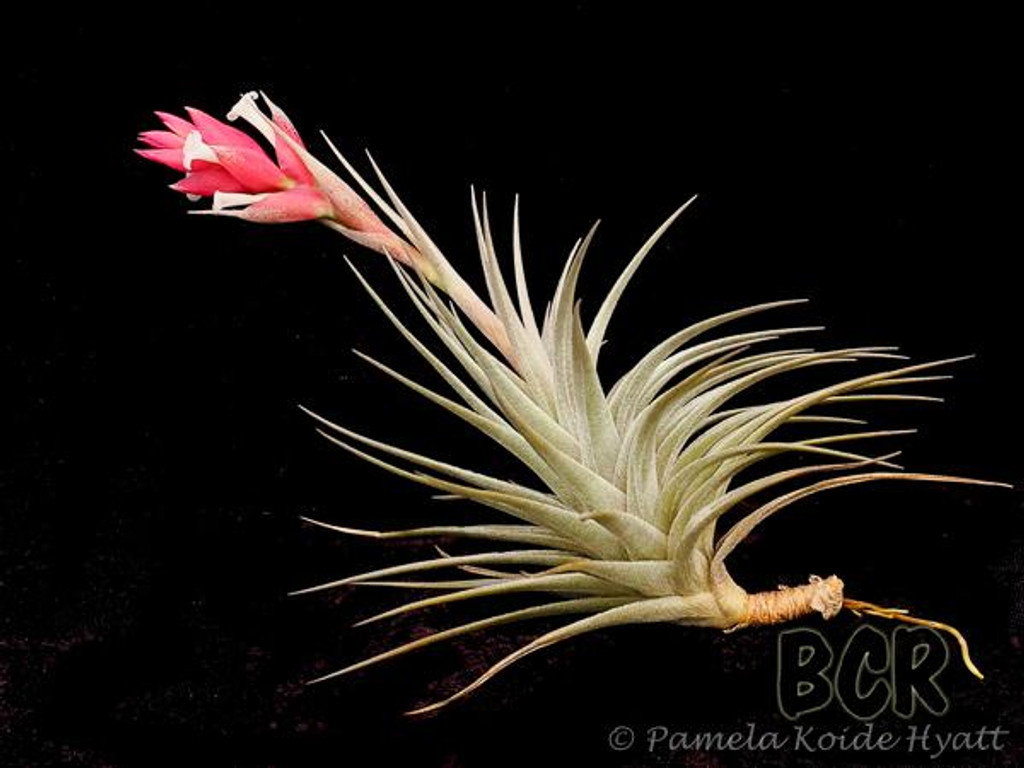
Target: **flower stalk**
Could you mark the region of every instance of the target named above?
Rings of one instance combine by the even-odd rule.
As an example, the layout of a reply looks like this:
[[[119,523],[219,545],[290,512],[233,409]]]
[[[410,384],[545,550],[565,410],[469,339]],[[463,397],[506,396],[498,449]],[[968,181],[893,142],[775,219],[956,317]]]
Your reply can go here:
[[[134,150],[141,156],[186,174],[170,188],[195,200],[212,197],[212,207],[192,213],[236,218],[255,223],[291,223],[316,220],[351,240],[413,269],[449,296],[486,338],[509,360],[514,355],[502,323],[453,268],[420,228],[405,225],[411,218],[407,213],[401,218],[385,205],[387,211],[399,224],[404,238],[388,227],[357,192],[309,152],[289,117],[263,94],[270,116],[265,115],[256,104],[259,95],[254,92],[244,94],[227,115],[229,121],[243,120],[274,149],[275,159],[250,135],[195,108],[186,108],[188,119],[164,112],[155,113],[167,130],[143,131],[138,138],[146,147]]]

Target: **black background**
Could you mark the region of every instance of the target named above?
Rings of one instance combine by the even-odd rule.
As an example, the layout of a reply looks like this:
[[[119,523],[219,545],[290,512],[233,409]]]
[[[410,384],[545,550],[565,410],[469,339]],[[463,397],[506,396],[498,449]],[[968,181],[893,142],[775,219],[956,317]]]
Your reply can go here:
[[[745,16],[709,23],[686,8],[658,15],[636,4],[605,12],[584,4],[544,10],[330,9],[219,12],[184,6],[148,19],[42,13],[7,30],[4,136],[7,244],[2,262],[4,454],[0,478],[0,760],[4,765],[473,766],[580,763],[594,765],[924,765],[921,755],[612,752],[605,739],[616,724],[698,730],[787,727],[774,705],[774,630],[731,635],[667,626],[612,630],[531,656],[468,701],[431,719],[407,720],[400,712],[454,690],[539,630],[525,626],[471,637],[340,681],[306,690],[301,682],[399,641],[477,614],[471,605],[354,631],[350,623],[393,602],[394,595],[344,590],[312,598],[285,598],[286,590],[432,551],[426,543],[378,546],[302,527],[299,514],[365,527],[400,527],[443,515],[425,494],[330,448],[295,407],[300,402],[365,432],[488,471],[513,472],[488,445],[369,369],[348,351],[355,346],[431,380],[359,289],[340,256],[347,253],[401,306],[382,260],[313,225],[272,228],[184,215],[186,202],[165,187],[175,175],[132,155],[135,132],[157,126],[150,110],[197,106],[222,115],[244,89],[263,88],[288,112],[316,149],[321,126],[355,159],[369,146],[399,192],[470,281],[479,284],[468,214],[469,184],[488,190],[500,244],[507,248],[512,196],[521,194],[527,266],[537,294],[549,289],[572,242],[599,216],[603,222],[581,291],[586,313],[627,257],[674,207],[696,192],[702,196],[643,267],[611,329],[603,363],[610,378],[638,353],[687,322],[749,303],[798,296],[813,300],[769,322],[828,325],[819,345],[896,344],[916,359],[975,353],[952,380],[932,387],[947,403],[872,408],[873,423],[922,429],[903,443],[909,468],[1020,482],[1019,284],[1010,267],[1019,257],[1019,89],[1008,19],[982,16]],[[943,677],[952,708],[935,726],[950,730],[1000,725],[1012,731],[1005,752],[947,754],[948,764],[1013,765],[1022,762],[1022,526],[1018,491],[880,486],[837,493],[786,511],[730,560],[736,579],[753,591],[836,571],[854,597],[903,605],[964,628],[988,680],[980,684],[955,665]],[[846,616],[826,628],[839,643],[858,622]],[[821,720],[838,728],[856,724],[835,711]]]

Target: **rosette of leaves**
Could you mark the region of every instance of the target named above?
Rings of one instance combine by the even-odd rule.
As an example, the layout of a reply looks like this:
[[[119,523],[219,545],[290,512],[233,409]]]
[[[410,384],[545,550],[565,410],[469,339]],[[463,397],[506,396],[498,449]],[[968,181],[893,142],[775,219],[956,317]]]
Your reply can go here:
[[[356,269],[356,276],[390,323],[436,372],[445,389],[428,387],[362,352],[356,354],[412,391],[482,433],[521,462],[537,480],[533,485],[513,482],[373,439],[315,415],[326,438],[376,466],[449,497],[468,499],[499,513],[506,520],[459,526],[438,524],[409,530],[365,531],[309,520],[330,529],[383,540],[411,537],[461,537],[495,542],[493,551],[438,557],[374,570],[305,589],[301,593],[362,584],[430,592],[359,623],[366,624],[442,604],[474,599],[495,605],[494,615],[417,639],[317,679],[333,678],[459,635],[535,618],[564,617],[565,622],[504,658],[454,696],[414,711],[427,712],[465,695],[528,654],[588,632],[626,624],[661,622],[727,630],[786,621],[815,611],[830,619],[843,607],[944,629],[955,634],[974,673],[963,638],[951,627],[844,597],[841,579],[812,577],[806,585],[750,594],[732,579],[727,557],[764,520],[794,502],[826,490],[886,479],[991,484],[965,478],[907,472],[891,462],[896,454],[872,455],[857,447],[914,430],[869,430],[859,420],[836,414],[832,406],[883,400],[936,400],[908,389],[946,377],[932,373],[959,358],[909,364],[890,347],[862,347],[819,351],[797,346],[768,349],[815,329],[797,326],[729,333],[730,323],[799,302],[779,301],[731,311],[687,326],[639,356],[631,368],[610,385],[600,377],[598,362],[606,331],[627,284],[663,233],[688,204],[676,211],[632,257],[588,323],[582,320],[576,285],[595,230],[573,247],[542,318],[538,316],[526,279],[515,207],[511,286],[501,271],[484,200],[481,211],[474,194],[473,216],[490,305],[508,339],[501,349],[479,338],[433,284],[393,264],[396,278],[413,309],[419,331],[397,313]],[[394,224],[419,252],[443,260],[436,246],[381,177],[390,197]],[[882,370],[867,371],[826,386],[800,390],[801,373],[817,367],[850,363],[882,363]],[[795,388],[791,396],[743,405],[763,382],[782,376]],[[529,592],[541,598],[537,606],[501,611],[500,597]],[[814,459],[794,467],[758,472],[762,462],[789,455]],[[761,503],[720,533],[718,521],[750,498]],[[792,437],[794,424],[814,435]]]

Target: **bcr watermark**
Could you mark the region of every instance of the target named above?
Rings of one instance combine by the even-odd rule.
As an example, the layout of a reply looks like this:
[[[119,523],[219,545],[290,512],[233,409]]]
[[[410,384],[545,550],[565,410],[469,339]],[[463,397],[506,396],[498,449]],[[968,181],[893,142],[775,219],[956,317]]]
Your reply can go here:
[[[930,628],[896,628],[887,633],[863,624],[836,649],[823,634],[813,629],[791,628],[779,633],[777,652],[777,701],[780,714],[789,722],[779,729],[762,729],[752,722],[730,730],[686,730],[659,724],[640,726],[620,725],[608,731],[608,747],[617,752],[671,753],[680,752],[791,752],[808,754],[897,752],[921,758],[955,758],[968,753],[1000,752],[1006,748],[1010,729],[997,725],[964,728],[909,722],[916,713],[939,717],[948,713],[951,703],[940,685],[940,676],[949,663],[950,653],[944,637]],[[825,726],[796,722],[805,716],[834,704],[853,719],[849,726]],[[896,725],[884,726],[875,720],[886,712],[897,716]]]
[[[817,630],[801,627],[780,631],[777,643],[777,700],[779,712],[789,720],[795,720],[835,704],[856,720],[871,721],[888,711],[904,719],[911,719],[920,709],[934,716],[944,716],[949,710],[949,699],[940,686],[939,679],[949,662],[950,654],[944,637],[929,627],[895,627],[888,634],[864,623],[852,633],[840,649],[835,649],[824,635]]]
[[[608,746],[616,752],[639,751],[649,754],[682,752],[783,751],[809,754],[849,752],[899,752],[935,759],[968,752],[998,752],[1005,748],[1009,730],[1001,726],[985,726],[970,730],[941,729],[931,724],[908,724],[895,728],[883,729],[871,722],[837,729],[798,724],[777,730],[761,730],[754,722],[733,730],[705,731],[675,730],[666,725],[618,725],[608,732]]]

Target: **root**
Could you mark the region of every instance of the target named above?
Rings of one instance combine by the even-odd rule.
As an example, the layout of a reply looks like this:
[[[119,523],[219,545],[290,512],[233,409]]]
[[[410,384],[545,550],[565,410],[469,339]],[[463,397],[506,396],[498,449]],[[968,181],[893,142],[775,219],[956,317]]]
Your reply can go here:
[[[842,605],[858,615],[865,614],[872,616],[905,622],[947,632],[955,638],[959,645],[963,662],[967,669],[980,680],[984,680],[984,675],[973,662],[970,656],[967,642],[960,631],[950,625],[943,623],[911,616],[905,609],[887,608],[863,601],[846,598],[842,601]]]
[[[780,586],[777,590],[750,594],[747,599],[746,613],[741,621],[725,631],[730,632],[749,626],[760,626],[784,623],[817,612],[829,620],[846,607],[858,616],[867,615],[927,627],[948,633],[955,638],[959,646],[964,666],[980,680],[984,680],[984,675],[972,661],[967,642],[962,633],[951,625],[910,615],[906,609],[884,607],[868,602],[843,597],[843,581],[834,575],[824,579],[817,576],[811,576],[808,584],[795,587]]]

